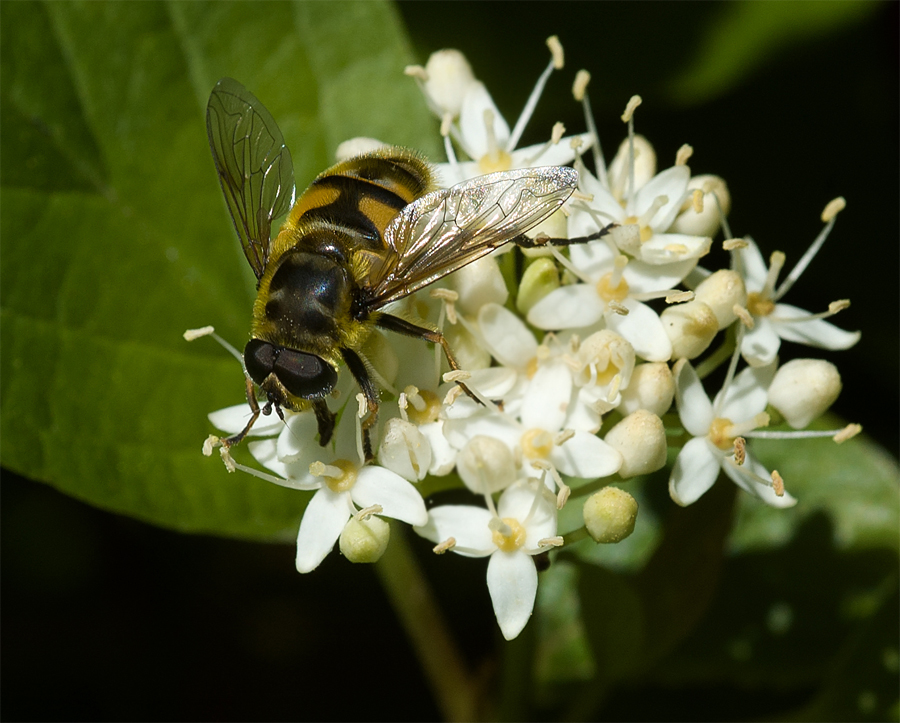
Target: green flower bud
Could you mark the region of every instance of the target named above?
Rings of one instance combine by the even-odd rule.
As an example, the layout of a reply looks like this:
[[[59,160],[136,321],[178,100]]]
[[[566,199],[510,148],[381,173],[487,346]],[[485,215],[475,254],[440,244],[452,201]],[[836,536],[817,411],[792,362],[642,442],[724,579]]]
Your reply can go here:
[[[554,290],[560,286],[559,276],[555,262],[551,259],[546,257],[537,259],[526,268],[521,281],[516,302],[517,309],[524,317],[534,305]]]
[[[350,561],[356,563],[373,563],[379,560],[387,548],[390,536],[390,526],[386,521],[373,515],[364,520],[359,520],[354,517],[349,520],[341,534],[339,543],[342,554]]]
[[[606,487],[593,495],[586,501],[583,510],[583,515],[586,528],[593,539],[599,543],[616,543],[626,538],[633,532],[638,510],[638,503],[631,495],[623,490],[613,487]]]

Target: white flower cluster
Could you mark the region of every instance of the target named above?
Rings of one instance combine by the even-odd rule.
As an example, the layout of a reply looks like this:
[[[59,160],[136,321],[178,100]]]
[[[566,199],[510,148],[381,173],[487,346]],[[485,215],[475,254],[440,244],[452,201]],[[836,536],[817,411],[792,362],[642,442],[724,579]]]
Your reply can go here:
[[[780,340],[831,349],[846,349],[860,338],[823,320],[848,304],[835,301],[824,314],[812,314],[780,302],[829,234],[843,201],[832,202],[823,215],[824,231],[781,285],[777,284],[785,254],[774,252],[768,267],[752,239],[732,239],[725,218],[731,203],[725,182],[716,176],[694,176],[689,168],[690,146],[680,148],[673,166],[658,172],[653,145],[632,130],[637,97],[626,108],[627,138],[607,165],[589,113],[585,71],[579,72],[573,94],[584,104],[589,133],[565,139],[560,125],[545,145],[515,148],[551,72],[562,67],[562,48],[551,38],[551,60],[512,131],[460,52],[449,50],[434,54],[425,67],[410,68],[440,122],[449,161],[439,168],[447,185],[490,171],[574,162],[580,178],[578,192],[546,226],[555,234],[577,239],[614,223],[613,231],[599,240],[531,257],[512,302],[496,256],[482,259],[402,303],[404,313],[436,317],[465,371],[439,376],[439,359],[428,363],[421,341],[373,335],[362,352],[395,401],[382,404],[376,463],[365,464],[359,439],[359,419],[346,383],[333,442],[319,447],[314,414],[285,412],[285,420],[263,419],[251,430],[250,452],[269,473],[226,462],[277,484],[314,493],[302,518],[297,543],[297,569],[306,573],[316,568],[339,540],[343,554],[353,561],[375,561],[386,546],[390,529],[379,516],[399,519],[436,544],[435,552],[488,558],[487,581],[499,625],[506,639],[517,637],[532,613],[539,578],[533,557],[588,534],[602,542],[616,542],[631,532],[637,510],[633,498],[607,484],[664,468],[669,445],[681,446],[669,480],[670,497],[681,506],[695,502],[723,472],[744,490],[779,508],[795,504],[778,472],[769,472],[749,450],[752,436],[790,436],[796,432],[763,430],[774,421],[802,429],[834,403],[842,385],[836,367],[825,361],[801,358],[779,366]],[[471,503],[427,507],[415,485],[429,475],[464,485],[474,495]],[[586,529],[559,535],[556,512],[581,498]],[[732,268],[710,271],[697,266],[723,230]],[[244,428],[248,407],[240,405],[210,415],[214,425],[231,434]],[[720,366],[726,367],[721,389],[711,401],[701,380]],[[840,442],[859,428],[851,430],[799,434],[833,436]],[[580,153],[591,148],[595,172],[588,171]],[[462,382],[477,400],[464,394],[453,382]]]

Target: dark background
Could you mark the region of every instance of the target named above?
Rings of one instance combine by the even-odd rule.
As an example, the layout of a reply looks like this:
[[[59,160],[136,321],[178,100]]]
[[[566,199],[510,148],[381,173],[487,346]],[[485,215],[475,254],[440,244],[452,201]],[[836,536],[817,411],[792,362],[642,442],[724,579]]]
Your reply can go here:
[[[636,114],[637,129],[655,144],[661,169],[669,165],[682,142],[694,145],[693,171],[722,174],[732,193],[731,227],[736,235],[752,234],[765,253],[783,249],[791,267],[820,230],[820,210],[837,194],[849,201],[825,247],[785,300],[814,312],[849,294],[854,305],[834,320],[845,329],[863,329],[862,341],[851,351],[823,355],[839,365],[845,388],[834,410],[856,422],[897,456],[898,450],[898,89],[897,3],[882,4],[868,19],[836,33],[773,53],[767,64],[729,92],[701,105],[686,105],[668,91],[672,76],[688,61],[707,21],[723,7],[706,3],[577,4],[511,3],[402,3],[400,9],[412,33],[419,62],[441,46],[463,49],[511,125],[547,59],[544,37],[557,32],[566,48],[567,68],[554,78],[522,144],[544,141],[554,120],[563,120],[571,133],[582,130],[581,112],[568,91],[577,68],[592,71],[591,99],[608,159],[625,133],[618,117],[631,94],[640,93],[645,101]],[[312,575],[295,574],[292,548],[176,534],[90,508],[45,487],[4,472],[2,487],[2,716],[3,720],[94,719],[426,719],[438,716],[411,651],[371,568],[351,566],[334,554]],[[479,562],[446,556],[434,583],[474,669],[490,674],[490,653],[498,639]],[[781,696],[759,699],[748,710],[746,694],[731,690],[666,692],[677,713],[654,708],[654,688],[636,686],[629,696],[628,716],[720,720],[772,714],[803,700]],[[785,345],[785,358],[820,354]],[[428,546],[415,543],[424,561]]]

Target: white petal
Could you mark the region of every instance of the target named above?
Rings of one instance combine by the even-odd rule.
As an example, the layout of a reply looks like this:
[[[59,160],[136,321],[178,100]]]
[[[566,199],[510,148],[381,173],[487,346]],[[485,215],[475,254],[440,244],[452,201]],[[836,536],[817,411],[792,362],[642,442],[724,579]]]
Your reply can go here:
[[[425,525],[428,515],[422,497],[412,484],[390,470],[374,465],[367,465],[360,470],[356,481],[350,493],[354,502],[363,508],[378,504],[383,508],[383,515],[406,522],[412,525]]]
[[[710,443],[705,437],[695,437],[687,442],[679,453],[670,476],[669,485],[670,496],[678,504],[682,506],[690,505],[702,496],[715,482],[720,470],[720,458],[712,451]]]
[[[605,306],[592,285],[577,283],[554,290],[532,307],[527,316],[529,323],[541,329],[556,329],[579,328],[592,325],[602,318]]]
[[[674,166],[659,173],[640,189],[628,205],[630,214],[640,217],[651,206],[658,196],[665,195],[669,201],[655,213],[648,225],[656,232],[665,232],[674,220],[680,209],[690,176],[690,171],[688,166]]]
[[[439,163],[434,166],[437,182],[442,188],[448,188],[468,180],[484,175],[479,166],[478,161],[460,161],[455,164],[449,163]]]
[[[683,280],[696,264],[696,260],[692,259],[659,265],[655,265],[635,259],[630,261],[625,268],[623,275],[632,293],[640,293],[667,290],[672,288]]]
[[[641,260],[647,263],[655,265],[662,265],[681,262],[688,260],[696,260],[709,252],[712,242],[712,238],[679,234],[658,233],[654,235],[641,245]]]
[[[619,452],[595,435],[585,432],[575,432],[574,436],[561,445],[554,447],[550,455],[551,462],[564,474],[585,479],[594,479],[611,475],[618,471],[622,464],[623,460]]]
[[[831,350],[841,350],[850,348],[858,342],[861,335],[860,331],[850,332],[842,329],[823,319],[816,319],[804,321],[787,321],[793,319],[802,319],[809,316],[809,312],[786,304],[776,304],[774,311],[769,318],[777,334],[785,340]]]
[[[279,460],[285,463],[306,459],[308,464],[323,455],[324,451],[317,441],[318,427],[314,413],[310,411],[294,415],[282,425],[278,439],[276,452]]]
[[[571,264],[582,274],[593,281],[597,281],[604,275],[613,271],[616,254],[603,239],[574,245],[569,248]],[[592,221],[582,232],[577,232],[573,227],[572,219],[570,217],[569,228],[570,237],[587,235],[594,232],[600,227]]]
[[[691,364],[685,360],[677,362],[673,370],[677,404],[680,418],[687,431],[696,437],[702,437],[707,434],[714,417],[713,407],[704,389],[700,380]]]
[[[460,450],[474,436],[483,435],[499,439],[512,448],[518,446],[522,431],[520,426],[506,415],[482,407],[468,417],[454,418],[448,418],[444,423],[444,433],[451,445]]]
[[[765,317],[754,317],[755,324],[753,329],[746,330],[741,344],[741,354],[748,363],[753,366],[764,366],[770,364],[776,359],[781,342],[773,324]]]
[[[521,368],[536,355],[538,345],[532,333],[521,319],[511,311],[496,303],[484,304],[478,314],[478,323],[484,343],[494,358],[504,365],[515,368]]]
[[[218,410],[208,414],[208,418],[215,427],[231,435],[241,432],[249,421],[252,413],[247,402]],[[252,436],[268,436],[277,434],[281,431],[283,424],[276,414],[267,416],[260,415],[248,434]]]
[[[512,640],[520,633],[527,623],[532,613],[537,589],[537,572],[533,561],[525,552],[518,551],[509,553],[497,550],[491,557],[488,565],[487,582],[497,620],[505,639]]]
[[[536,371],[522,401],[522,406],[520,411],[522,424],[526,428],[539,428],[554,432],[561,430],[564,422],[572,391],[572,373],[568,366],[561,361],[556,361],[543,364]]]
[[[748,292],[752,291],[757,292],[761,291],[765,284],[768,273],[768,267],[758,247],[753,240],[749,238],[744,238],[748,245],[739,251],[740,257],[741,268],[736,269],[742,274]]]
[[[453,536],[457,545],[453,550],[458,554],[468,557],[485,557],[497,549],[493,541],[493,534],[489,526],[492,516],[488,509],[467,505],[447,505],[431,508],[427,524],[413,528],[419,535],[439,544]]]
[[[432,453],[432,460],[429,474],[436,476],[442,476],[450,473],[455,465],[457,451],[450,444],[443,432],[443,421],[419,425],[419,432],[430,442]]]
[[[350,496],[346,493],[334,493],[326,486],[315,493],[307,506],[300,526],[297,541],[296,568],[301,573],[311,572],[322,562],[334,546],[351,514]]]
[[[477,391],[489,399],[502,399],[513,389],[519,379],[519,373],[514,369],[507,367],[490,367],[485,369],[470,370],[471,376],[466,382],[468,387]]]
[[[556,498],[546,487],[534,481],[514,483],[504,491],[497,504],[498,515],[502,518],[513,518],[526,528],[526,538],[522,548],[531,551],[538,549],[538,542],[543,539],[555,536],[557,531],[557,515]]]
[[[615,198],[590,172],[584,170],[579,173],[579,190],[583,193],[593,197],[589,204],[590,212],[575,206],[569,219],[569,233],[570,237],[584,236],[599,230],[601,226],[614,222],[622,222],[626,217],[625,211]]]
[[[636,355],[647,361],[660,362],[669,360],[672,354],[672,347],[671,342],[657,313],[649,306],[633,299],[627,297],[622,304],[630,311],[624,316],[610,312],[605,317],[607,327],[620,335],[633,345]]]
[[[460,114],[460,130],[465,148],[473,160],[477,160],[489,152],[488,136],[485,121],[485,111],[489,110],[493,115],[493,128],[497,147],[501,150],[505,148],[510,135],[510,129],[482,82],[476,81],[469,86],[464,97]]]
[[[786,492],[781,497],[777,496],[771,486],[761,483],[750,477],[749,473],[764,478],[770,478],[768,470],[759,462],[748,454],[744,464],[740,466],[725,461],[721,467],[724,471],[738,486],[756,496],[769,505],[776,508],[788,508],[797,504],[797,499]]]
[[[768,365],[759,367],[748,367],[735,376],[725,395],[724,400],[720,399],[721,393],[717,395],[714,401],[714,407],[718,412],[718,416],[737,422],[748,420],[760,412],[764,411],[767,405],[768,390],[776,371],[777,364],[773,363]]]
[[[576,155],[571,142],[578,137],[581,141],[580,149],[583,153],[592,143],[592,134],[584,134],[580,136],[570,136],[562,138],[555,144],[542,143],[514,150],[511,154],[513,169],[542,166],[558,166],[567,165],[573,161]]]

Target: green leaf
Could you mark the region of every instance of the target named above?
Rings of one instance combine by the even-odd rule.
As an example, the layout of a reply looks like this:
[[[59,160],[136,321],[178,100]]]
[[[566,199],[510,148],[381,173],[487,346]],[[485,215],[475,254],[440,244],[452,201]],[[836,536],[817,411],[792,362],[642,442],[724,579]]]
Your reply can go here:
[[[0,222],[4,255],[0,281],[0,392],[3,398],[0,455],[3,465],[98,506],[174,528],[266,539],[292,537],[308,497],[242,475],[228,476],[219,460],[201,457],[200,445],[211,431],[206,413],[243,400],[243,378],[238,364],[208,339],[187,344],[180,336],[185,329],[210,324],[238,346],[248,337],[253,278],[240,250],[221,195],[208,149],[204,113],[209,91],[221,76],[237,77],[261,99],[277,119],[293,154],[297,184],[303,186],[331,162],[337,143],[359,134],[436,153],[437,131],[414,84],[402,72],[410,57],[409,46],[392,5],[381,2],[281,3],[23,3],[0,4],[1,153]]]
[[[669,83],[669,95],[681,104],[699,104],[710,100],[738,84],[798,42],[814,40],[845,29],[849,24],[861,21],[878,8],[878,3],[827,1],[798,2],[794,1],[764,3],[756,2],[736,2],[713,7],[717,13],[705,29],[705,36],[698,42],[693,62]]]

